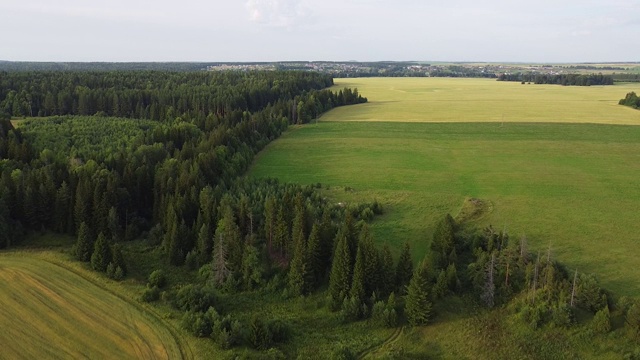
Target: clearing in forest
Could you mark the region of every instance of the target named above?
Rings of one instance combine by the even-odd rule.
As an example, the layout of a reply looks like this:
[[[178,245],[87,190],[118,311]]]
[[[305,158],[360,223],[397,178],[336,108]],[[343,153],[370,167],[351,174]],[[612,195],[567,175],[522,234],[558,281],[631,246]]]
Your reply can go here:
[[[488,111],[497,105],[476,100],[490,90],[506,98],[515,96],[510,89],[520,92],[567,92],[565,99],[577,98],[580,93],[584,99],[549,105],[568,115],[582,112],[584,107],[605,109],[591,111],[588,122],[640,122],[640,111],[613,104],[632,88],[625,86],[581,88],[510,83],[471,79],[397,79],[360,79],[336,80],[337,86],[357,86],[373,103],[339,108],[328,113],[318,123],[295,128],[267,147],[257,158],[250,172],[252,177],[276,177],[283,181],[307,184],[323,183],[331,188],[324,193],[336,201],[381,201],[386,213],[372,223],[373,235],[379,243],[388,242],[398,249],[404,241],[411,242],[417,260],[428,251],[435,223],[447,213],[456,216],[470,199],[480,199],[487,205],[481,214],[474,214],[468,220],[479,226],[491,225],[498,230],[506,229],[515,241],[526,235],[532,250],[546,251],[551,245],[551,256],[573,269],[597,275],[605,287],[620,295],[637,295],[640,291],[640,272],[635,265],[639,256],[640,224],[637,220],[637,210],[640,206],[640,126],[566,123],[553,123],[562,117],[545,117],[546,123],[536,123],[534,112],[523,118],[527,123],[514,123],[515,117],[505,117],[505,122],[488,122],[503,111]],[[407,119],[446,120],[449,108],[454,113],[470,103],[476,104],[459,115],[469,123],[410,123]],[[436,111],[430,105],[438,102],[430,99],[456,90],[454,84],[463,90]],[[555,112],[545,107],[541,97],[538,102],[540,114]],[[427,97],[426,88],[418,86],[430,82],[435,86]],[[419,106],[412,103],[412,89],[419,94]],[[344,191],[345,186],[356,191]]]

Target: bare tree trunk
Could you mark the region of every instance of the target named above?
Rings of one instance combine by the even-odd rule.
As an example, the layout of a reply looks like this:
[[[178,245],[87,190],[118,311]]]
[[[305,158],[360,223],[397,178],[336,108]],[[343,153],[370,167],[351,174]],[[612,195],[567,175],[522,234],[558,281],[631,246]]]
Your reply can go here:
[[[571,297],[570,304],[571,307],[574,307],[574,303],[576,288],[577,273],[577,269],[576,268],[574,275]]]

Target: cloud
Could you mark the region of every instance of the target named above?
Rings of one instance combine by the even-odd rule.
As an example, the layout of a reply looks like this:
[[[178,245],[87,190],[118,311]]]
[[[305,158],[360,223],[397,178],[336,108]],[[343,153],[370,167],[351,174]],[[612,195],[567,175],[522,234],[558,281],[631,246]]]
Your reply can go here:
[[[248,0],[245,6],[249,12],[250,19],[254,22],[274,27],[283,28],[291,28],[303,23],[308,16],[308,10],[301,0]]]

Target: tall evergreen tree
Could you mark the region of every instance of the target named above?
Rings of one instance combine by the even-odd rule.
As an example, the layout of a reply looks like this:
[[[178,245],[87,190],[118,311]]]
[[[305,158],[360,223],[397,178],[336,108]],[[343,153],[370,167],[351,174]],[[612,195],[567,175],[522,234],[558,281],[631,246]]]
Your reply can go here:
[[[379,285],[380,292],[380,296],[384,297],[392,292],[396,291],[396,268],[394,267],[394,263],[392,254],[389,245],[385,243],[382,250],[380,257],[381,278],[380,287]]]
[[[111,250],[106,238],[103,233],[100,233],[94,245],[94,249],[93,253],[91,257],[91,265],[93,269],[101,272],[105,272],[108,266],[111,261]]]
[[[424,325],[428,322],[432,305],[429,299],[428,293],[429,289],[429,276],[428,272],[429,268],[427,261],[423,260],[415,270],[409,284],[406,299],[405,312],[408,322],[413,326],[417,326]]]
[[[306,249],[302,229],[298,228],[298,233],[295,237],[295,247],[290,265],[290,268],[288,278],[289,288],[292,295],[297,296],[303,295],[306,291],[306,285],[308,265],[306,261]]]
[[[344,298],[348,295],[351,281],[351,259],[347,236],[340,230],[336,236],[337,240],[337,246],[333,258],[332,266],[330,275],[329,292],[332,302],[331,306],[334,310],[341,305]]]
[[[208,263],[211,259],[211,255],[213,250],[213,241],[208,222],[205,222],[201,227],[198,233],[197,246],[199,261],[200,264]]]
[[[76,257],[78,260],[86,262],[90,261],[94,249],[94,245],[92,237],[91,232],[87,224],[83,222],[79,226],[77,240],[74,248]]]
[[[448,213],[437,225],[433,235],[433,239],[431,243],[431,260],[435,269],[445,269],[449,264],[450,257],[452,260],[456,258],[454,234],[455,230],[455,221]]]
[[[318,224],[314,223],[307,242],[306,255],[308,268],[308,272],[310,276],[308,280],[310,289],[314,288],[321,280],[325,268],[323,268],[323,260],[321,257],[321,245],[320,232]]]
[[[406,293],[406,287],[409,283],[413,272],[413,263],[411,257],[411,252],[409,243],[405,243],[403,247],[402,251],[398,260],[396,271],[396,286],[398,290],[398,293],[402,295]]]
[[[350,291],[350,297],[355,299],[359,302],[363,301],[366,295],[365,290],[365,278],[367,274],[365,274],[365,263],[366,261],[362,244],[358,247],[353,273],[352,281]]]

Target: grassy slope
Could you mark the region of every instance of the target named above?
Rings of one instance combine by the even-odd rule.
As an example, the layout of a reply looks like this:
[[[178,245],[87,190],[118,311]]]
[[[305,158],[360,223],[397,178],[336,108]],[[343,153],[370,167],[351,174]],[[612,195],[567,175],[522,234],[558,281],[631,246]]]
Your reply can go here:
[[[493,211],[479,221],[480,225],[506,226],[510,233],[519,238],[525,231],[531,245],[540,249],[552,245],[553,255],[573,268],[599,274],[604,285],[621,294],[634,295],[640,293],[640,273],[635,266],[638,256],[636,243],[640,229],[637,219],[640,191],[636,181],[640,176],[640,127],[566,124],[533,124],[457,123],[453,124],[322,122],[290,131],[260,154],[251,171],[251,176],[260,177],[273,176],[289,182],[327,184],[331,186],[349,186],[356,189],[355,193],[331,189],[327,194],[338,200],[370,200],[375,197],[386,207],[387,213],[374,222],[373,229],[377,240],[397,244],[410,241],[419,256],[427,251],[434,223],[446,213],[456,214],[466,197],[477,197],[493,202]]]
[[[623,84],[614,86],[564,87],[556,85],[522,85],[517,82],[500,82],[490,79],[411,78],[360,78],[358,79],[335,79],[335,88],[357,87],[360,92],[369,99],[369,103],[335,109],[323,116],[321,120],[334,121],[389,121],[434,122],[567,122],[615,124],[640,124],[640,111],[616,105],[630,91],[640,92],[640,84]]]
[[[0,322],[4,329],[0,334],[0,343],[4,344],[2,354],[11,358],[71,357],[106,358],[181,358],[185,349],[158,317],[90,280],[81,270],[68,267],[55,254],[17,252],[0,254]]]

